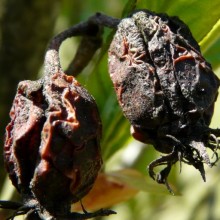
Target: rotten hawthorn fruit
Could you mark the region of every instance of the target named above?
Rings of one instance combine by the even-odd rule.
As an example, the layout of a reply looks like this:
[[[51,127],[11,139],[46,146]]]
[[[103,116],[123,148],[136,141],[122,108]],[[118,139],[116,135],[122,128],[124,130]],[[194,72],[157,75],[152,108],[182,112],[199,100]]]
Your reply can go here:
[[[156,176],[156,182],[166,184],[169,190],[171,190],[167,182],[167,177],[173,164],[179,161],[192,165],[199,170],[205,181],[205,174],[203,163],[207,163],[210,167],[216,162],[210,162],[207,151],[207,147],[214,151],[217,158],[216,150],[218,147],[218,141],[215,134],[215,130],[210,130],[209,125],[213,114],[214,104],[218,95],[219,80],[213,72],[209,63],[208,64],[201,54],[199,46],[193,37],[188,27],[178,17],[170,17],[165,14],[159,14],[146,10],[141,10],[133,13],[130,17],[123,19],[120,23],[110,46],[109,53],[109,68],[110,76],[113,82],[117,97],[124,114],[131,124],[133,137],[139,141],[153,145],[157,151],[168,154],[152,162],[148,167],[150,176],[155,179],[154,167],[161,165],[167,166]]]
[[[77,35],[90,36],[100,35],[101,27],[91,19],[86,22],[75,26],[54,37],[49,46],[45,56],[44,75],[41,79],[34,81],[25,80],[19,83],[16,95],[10,113],[11,120],[6,129],[6,135],[4,149],[4,154],[5,164],[11,180],[23,199],[23,204],[4,201],[0,201],[0,208],[10,208],[16,210],[11,219],[18,215],[27,213],[27,219],[57,219],[86,219],[98,216],[103,216],[115,213],[110,210],[101,210],[93,213],[89,213],[84,210],[84,213],[71,213],[70,210],[71,203],[75,203],[88,193],[92,187],[102,164],[102,160],[100,148],[101,126],[101,122],[98,110],[95,101],[91,96],[79,83],[74,77],[66,75],[61,68],[58,51],[61,44],[66,38]],[[99,18],[99,13],[93,19]]]

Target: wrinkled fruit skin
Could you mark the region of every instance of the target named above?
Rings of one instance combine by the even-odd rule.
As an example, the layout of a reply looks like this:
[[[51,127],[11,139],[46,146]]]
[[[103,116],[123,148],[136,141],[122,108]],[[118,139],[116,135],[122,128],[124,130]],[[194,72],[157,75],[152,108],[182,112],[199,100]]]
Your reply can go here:
[[[214,105],[218,94],[219,80],[212,71],[210,64],[205,61],[201,54],[199,46],[192,36],[188,27],[176,17],[169,17],[164,14],[158,14],[145,10],[134,12],[130,17],[122,20],[119,25],[109,49],[109,73],[114,85],[118,100],[124,114],[131,124],[133,136],[142,142],[152,144],[159,152],[170,154],[172,159],[165,158],[154,165],[171,164],[180,159],[173,155],[178,152],[183,161],[193,165],[202,172],[202,167],[200,163],[202,160],[211,165],[204,146],[208,140],[209,132],[207,132],[213,113]],[[179,149],[174,151],[174,146]],[[152,176],[155,175],[150,171]],[[196,152],[196,156],[192,155]],[[193,161],[194,156],[196,161]]]
[[[99,141],[101,136],[101,123],[95,102],[85,89],[71,76],[66,76],[63,72],[59,72],[53,75],[47,76],[37,81],[23,81],[19,83],[17,91],[10,114],[11,120],[6,129],[6,135],[4,151],[4,156],[6,167],[13,184],[21,194],[26,203],[30,200],[36,200],[40,207],[44,207],[49,212],[66,213],[65,209],[69,209],[70,203],[79,201],[92,187],[102,163]]]

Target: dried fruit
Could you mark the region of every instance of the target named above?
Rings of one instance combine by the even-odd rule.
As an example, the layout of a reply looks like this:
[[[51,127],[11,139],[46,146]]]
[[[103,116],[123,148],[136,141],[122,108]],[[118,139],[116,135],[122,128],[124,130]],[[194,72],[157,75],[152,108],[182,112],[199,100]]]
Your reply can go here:
[[[92,213],[85,212],[84,214],[70,212],[71,204],[81,200],[81,198],[87,194],[92,187],[100,169],[102,164],[102,160],[100,148],[101,126],[101,122],[96,104],[94,100],[84,88],[78,83],[74,77],[65,75],[60,65],[58,51],[60,45],[67,37],[82,33],[95,36],[99,31],[99,25],[85,23],[72,28],[60,34],[53,39],[46,54],[45,61],[45,75],[40,80],[34,81],[23,81],[19,83],[17,91],[10,114],[11,120],[6,129],[6,136],[4,150],[5,165],[13,184],[21,195],[24,203],[22,205],[0,201],[0,207],[12,207],[12,209],[18,209],[14,215],[28,213],[27,219],[85,219],[100,215],[107,215],[115,213],[110,210],[103,210]]]
[[[66,203],[75,202],[84,196],[91,188],[95,180],[102,163],[99,144],[101,132],[101,123],[95,102],[85,89],[84,90],[72,76],[66,76],[63,72],[58,72],[37,82],[29,81],[24,81],[19,84],[17,92],[10,115],[11,115],[11,123],[6,127],[7,132],[4,153],[6,166],[13,183],[23,197],[36,198],[43,207],[52,212],[54,210],[59,213],[61,209],[66,206]]]
[[[119,25],[109,49],[109,72],[112,79],[119,103],[125,116],[130,122],[132,126],[132,134],[136,139],[154,146],[157,151],[167,154],[149,164],[149,172],[151,177],[155,179],[154,167],[161,165],[167,165],[156,177],[157,182],[166,184],[169,190],[171,190],[167,182],[167,177],[170,171],[172,165],[178,161],[182,161],[193,166],[199,170],[205,181],[205,172],[203,166],[203,162],[211,166],[216,162],[211,163],[207,151],[207,147],[215,152],[218,145],[218,141],[209,126],[213,113],[214,106],[217,96],[219,84],[219,80],[213,72],[209,63],[202,57],[199,46],[193,37],[189,29],[181,20],[176,17],[170,17],[165,14],[157,14],[147,10],[135,11],[130,17],[122,20]]]

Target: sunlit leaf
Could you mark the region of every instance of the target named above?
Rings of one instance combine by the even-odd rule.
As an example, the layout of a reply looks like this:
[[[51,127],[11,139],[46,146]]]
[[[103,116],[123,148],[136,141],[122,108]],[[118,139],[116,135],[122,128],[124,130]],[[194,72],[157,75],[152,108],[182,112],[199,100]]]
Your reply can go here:
[[[127,3],[124,8],[122,13],[122,17],[125,17],[127,15],[136,8],[137,0],[128,0]]]
[[[124,169],[122,170],[114,171],[106,173],[99,174],[94,186],[90,192],[82,200],[83,205],[86,209],[91,210],[97,210],[103,208],[107,208],[127,200],[135,196],[138,192],[142,191],[150,193],[169,195],[171,195],[165,187],[165,186],[157,184],[151,179],[146,177],[136,170],[130,169]],[[82,209],[80,202],[72,205],[72,211],[81,211]],[[175,189],[175,195],[179,195],[179,194]]]
[[[82,200],[83,206],[84,206],[86,210],[97,210],[103,208],[107,208],[119,203],[127,200],[131,198],[138,193],[139,190],[121,181],[117,178],[113,176],[106,174],[101,173],[103,174],[99,174],[94,186],[87,196],[85,196]],[[75,211],[82,211],[82,208],[80,202],[72,205],[72,210]]]
[[[125,184],[126,184],[129,186],[133,187],[138,190],[150,193],[162,194],[171,195],[164,185],[157,184],[156,182],[152,180],[149,176],[147,177],[142,174],[136,170],[132,169],[124,169],[117,171],[109,172],[108,175],[113,177]],[[174,192],[175,195],[179,195],[178,191],[176,190],[174,186],[172,186],[172,188]]]
[[[216,23],[220,16],[219,14],[220,6],[220,1],[218,0],[208,1],[210,0],[191,0],[193,1],[186,0],[182,0],[178,1],[174,0],[155,0],[153,1],[140,1],[138,7],[146,8],[154,11],[159,12],[166,13],[173,16],[177,16],[181,19],[187,24],[188,24],[193,34],[197,41],[202,40],[209,32],[215,23]]]
[[[212,45],[213,45],[219,40],[220,36],[220,19],[219,19],[208,34],[204,38],[200,43],[201,50],[202,50],[204,54],[208,49],[210,49]]]
[[[217,73],[216,69],[220,67],[220,58],[219,54],[220,50],[220,19],[219,19],[210,32],[200,43],[201,47],[201,49],[205,57],[211,64],[216,74],[218,74]]]

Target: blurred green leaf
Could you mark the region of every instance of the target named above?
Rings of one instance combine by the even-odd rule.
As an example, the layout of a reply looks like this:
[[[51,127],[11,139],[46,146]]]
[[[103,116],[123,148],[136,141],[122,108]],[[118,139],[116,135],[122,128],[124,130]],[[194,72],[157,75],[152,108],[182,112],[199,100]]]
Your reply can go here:
[[[219,39],[220,33],[220,19],[219,19],[207,35],[207,36],[204,37],[200,43],[201,50],[204,52],[202,53],[204,53],[211,48],[212,45],[216,43]]]
[[[125,183],[130,186],[138,190],[150,193],[163,194],[167,195],[171,195],[164,185],[160,185],[158,184],[149,177],[147,178],[139,172],[137,170],[131,169],[124,169],[122,170],[121,170],[109,172],[108,173],[109,176],[112,176],[117,179],[121,182]],[[172,186],[175,195],[181,195],[174,189],[176,188]]]
[[[134,10],[136,8],[137,0],[128,0],[127,3],[124,8],[122,13],[122,17],[124,17]]]
[[[94,185],[92,189],[82,200],[83,204],[86,208],[87,209],[91,211],[107,208],[114,205],[128,200],[135,196],[135,195],[140,191],[135,188],[119,180],[118,178],[108,174],[109,173],[99,173]],[[74,203],[72,207],[72,211],[83,211],[82,208],[81,202],[76,202],[78,203]]]
[[[182,0],[178,1],[174,0],[157,0],[151,1],[145,0],[140,2],[137,7],[145,8],[156,12],[167,13],[168,15],[177,16],[181,19],[187,24],[188,24],[193,34],[197,41],[201,41],[209,32],[214,25],[220,17],[219,10],[220,12],[220,1],[218,0],[208,1],[210,0]]]
[[[220,68],[220,58],[219,54],[220,48],[220,18],[217,23],[214,25],[212,29],[207,35],[200,43],[201,49],[203,53],[207,60],[211,63],[214,70],[216,70],[219,66]]]

